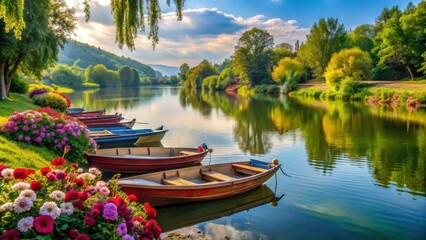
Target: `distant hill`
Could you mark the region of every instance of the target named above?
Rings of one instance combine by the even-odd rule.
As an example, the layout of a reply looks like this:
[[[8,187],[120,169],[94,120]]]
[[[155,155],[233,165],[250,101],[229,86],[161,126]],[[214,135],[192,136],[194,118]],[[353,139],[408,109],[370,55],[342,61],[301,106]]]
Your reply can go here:
[[[103,50],[98,47],[94,47],[87,44],[74,41],[70,41],[64,45],[64,49],[59,52],[59,63],[64,63],[68,65],[73,65],[77,61],[76,65],[82,68],[86,68],[91,65],[104,64],[109,70],[118,70],[121,66],[126,65],[135,68],[140,74],[155,78],[156,76],[154,69],[149,66],[132,59],[118,56],[110,52]]]
[[[153,64],[149,64],[149,66],[153,68],[155,70],[161,72],[163,76],[168,76],[177,75],[179,71],[179,67],[168,66],[164,65]]]

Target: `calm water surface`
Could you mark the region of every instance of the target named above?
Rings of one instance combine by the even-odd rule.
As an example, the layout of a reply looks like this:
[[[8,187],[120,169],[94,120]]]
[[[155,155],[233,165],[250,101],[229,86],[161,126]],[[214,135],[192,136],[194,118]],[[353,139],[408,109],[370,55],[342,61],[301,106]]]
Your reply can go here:
[[[284,98],[242,98],[221,93],[202,94],[181,89],[180,88],[153,88],[100,90],[77,92],[70,96],[74,107],[84,106],[88,110],[107,108],[108,113],[120,112],[128,119],[136,118],[149,124],[137,124],[135,128],[154,128],[161,125],[170,130],[161,142],[165,146],[183,146],[194,147],[206,142],[214,151],[211,157],[212,164],[254,158],[269,162],[273,158],[278,158],[289,178],[280,173],[266,183],[267,188],[237,198],[205,204],[197,204],[170,209],[159,209],[158,219],[165,230],[181,227],[185,225],[196,225],[215,238],[222,239],[226,236],[235,239],[426,239],[426,113],[424,109],[416,112],[411,112],[380,106],[367,106],[362,103],[346,103]],[[285,195],[277,202],[269,203],[273,194],[278,197]],[[202,163],[207,165],[211,159],[207,157]]]

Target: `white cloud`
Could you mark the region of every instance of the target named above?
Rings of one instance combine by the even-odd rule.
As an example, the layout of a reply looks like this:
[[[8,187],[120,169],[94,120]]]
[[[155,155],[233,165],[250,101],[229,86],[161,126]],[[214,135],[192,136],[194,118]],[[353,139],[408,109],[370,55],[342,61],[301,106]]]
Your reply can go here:
[[[139,33],[135,41],[136,51],[131,51],[125,48],[119,49],[115,43],[115,28],[110,10],[109,1],[93,0],[91,4],[91,19],[87,24],[84,20],[83,6],[75,1],[71,3],[76,9],[78,20],[75,39],[117,54],[133,58],[144,63],[153,64],[161,64],[179,66],[185,62],[193,66],[206,59],[214,63],[219,63],[233,54],[235,45],[244,31],[256,27],[266,30],[274,37],[275,43],[287,42],[293,43],[297,40],[303,40],[310,29],[297,27],[297,20],[285,20],[278,18],[268,19],[264,16],[258,15],[247,18],[239,17],[223,12],[216,8],[201,8],[184,10],[182,22],[177,21],[175,12],[164,13],[160,22],[160,29],[159,33],[160,41],[154,52],[150,42],[146,37],[146,33]]]

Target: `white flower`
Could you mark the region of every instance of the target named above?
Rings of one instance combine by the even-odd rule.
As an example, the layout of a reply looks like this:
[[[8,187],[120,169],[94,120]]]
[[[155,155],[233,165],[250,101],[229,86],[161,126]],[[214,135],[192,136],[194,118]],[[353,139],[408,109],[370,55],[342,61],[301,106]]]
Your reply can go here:
[[[84,172],[84,169],[83,168],[79,168],[78,167],[77,172],[80,173]]]
[[[98,181],[96,184],[96,188],[99,190],[101,188],[107,186],[107,183],[103,181]]]
[[[63,202],[65,203],[61,203],[60,205],[62,212],[63,213],[67,215],[69,215],[73,214],[74,208],[72,203],[70,202]]]
[[[56,203],[54,202],[45,202],[41,207],[39,213],[41,215],[48,215],[55,219],[61,214],[61,209],[57,207]]]
[[[20,182],[18,183],[17,183],[12,186],[12,190],[17,191],[22,191],[26,189],[29,189],[30,185],[30,184],[24,182]]]
[[[4,179],[9,180],[14,179],[13,174],[14,170],[9,168],[5,169],[4,168],[1,172],[1,175]]]
[[[94,168],[89,168],[88,172],[97,176],[101,174],[101,171],[96,168],[92,167]]]
[[[17,197],[19,198],[15,199],[13,207],[15,212],[18,213],[26,212],[26,211],[30,210],[33,205],[33,203],[30,198],[22,197]]]
[[[27,190],[23,190],[22,193],[21,191],[19,197],[27,198],[31,200],[31,201],[35,201],[36,199],[36,194],[33,190],[29,189],[25,189]]]
[[[83,174],[79,174],[77,177],[77,178],[88,179],[95,179],[96,176],[90,173],[81,173]]]
[[[0,212],[7,211],[11,211],[13,207],[13,203],[9,202],[10,203],[6,203],[0,206]]]
[[[104,196],[108,196],[110,193],[110,189],[109,191],[108,187],[104,186],[105,187],[101,187],[99,190],[100,193]]]
[[[49,194],[49,197],[58,201],[60,201],[64,200],[65,196],[65,193],[61,191],[57,190],[53,191],[53,192]]]
[[[19,231],[23,232],[27,232],[29,229],[33,227],[33,219],[34,221],[33,217],[24,217],[26,218],[22,218],[17,224],[17,227]]]

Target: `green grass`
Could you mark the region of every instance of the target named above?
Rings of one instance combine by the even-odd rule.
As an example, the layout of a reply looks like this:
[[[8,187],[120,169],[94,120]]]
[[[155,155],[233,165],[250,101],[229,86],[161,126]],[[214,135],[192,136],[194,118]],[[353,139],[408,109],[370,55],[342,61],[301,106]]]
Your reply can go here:
[[[13,114],[13,112],[20,112],[31,109],[36,109],[40,107],[38,106],[33,104],[31,99],[28,96],[15,93],[10,93],[10,97],[8,99],[4,101],[0,101],[0,124],[7,122],[7,117]]]
[[[8,139],[0,135],[0,163],[12,167],[10,168],[15,168],[19,167],[28,168],[38,169],[46,166],[50,166],[50,161],[55,158],[60,156],[51,152],[46,148],[20,142],[16,142]]]
[[[46,148],[32,145],[20,142],[16,142],[5,138],[6,137],[0,135],[0,163],[14,168],[18,167],[33,168],[38,168],[50,165],[50,161],[54,158],[59,156],[51,152]],[[31,109],[36,109],[40,107],[32,104],[32,101],[28,96],[14,93],[10,93],[10,97],[6,100],[0,102],[0,126],[7,121],[7,119],[14,111],[20,112]]]
[[[96,83],[86,82],[84,82],[83,85],[84,88],[99,88],[100,85]]]

